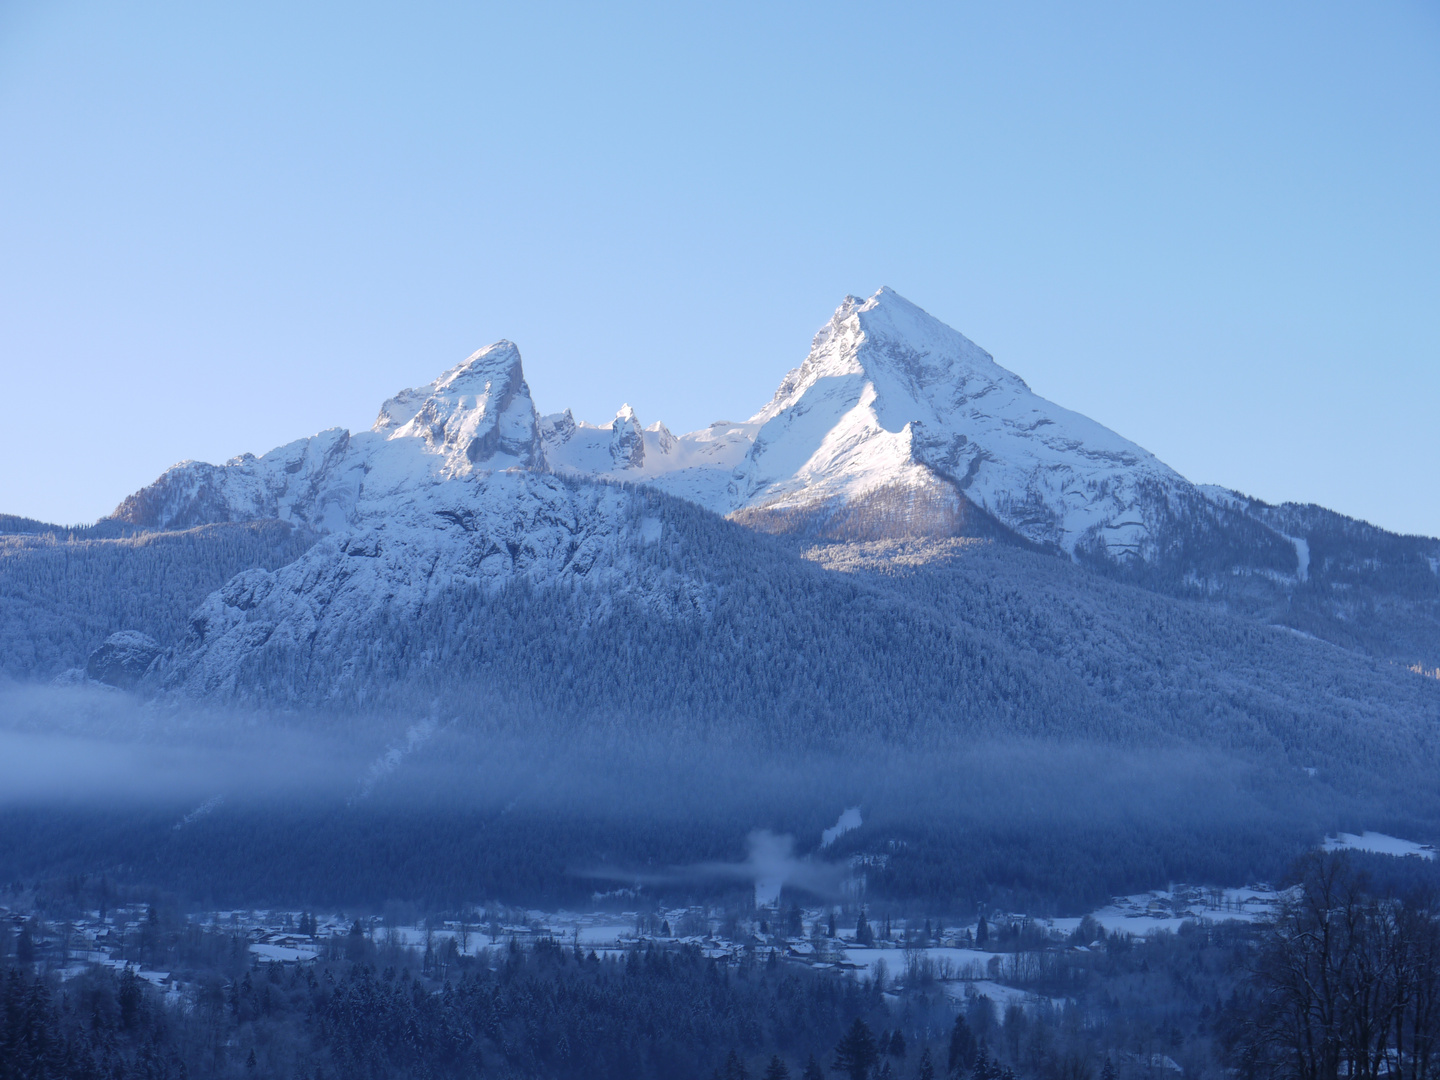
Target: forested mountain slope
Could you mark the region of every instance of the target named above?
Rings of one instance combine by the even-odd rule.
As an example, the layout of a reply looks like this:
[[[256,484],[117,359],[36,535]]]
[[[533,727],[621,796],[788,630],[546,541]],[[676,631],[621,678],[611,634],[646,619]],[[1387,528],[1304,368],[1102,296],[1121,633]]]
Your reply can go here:
[[[1227,504],[1290,542],[1296,550],[1295,574],[1269,573],[1211,555],[1157,565],[1098,566],[1103,572],[1172,594],[1202,600],[1269,623],[1287,626],[1342,646],[1431,671],[1440,666],[1440,541],[1424,537],[1397,535],[1315,505],[1285,504],[1274,506],[1229,491],[1205,489],[1212,501]],[[1196,553],[1210,549],[1218,537],[1193,528],[1187,546]]]
[[[292,562],[314,542],[314,534],[283,522],[258,521],[108,538],[92,538],[91,532],[32,528],[23,533],[0,535],[0,673],[13,678],[52,678],[68,669],[83,667],[88,656],[113,632],[139,629],[166,645],[183,639],[191,612],[204,598],[244,569],[280,567]]]
[[[213,595],[151,675],[146,723],[154,740],[195,713],[204,732],[238,721],[268,743],[265,718],[321,739],[304,798],[274,809],[242,793],[253,785],[248,762],[218,809],[190,786],[154,811],[95,821],[83,811],[0,811],[9,826],[0,865],[9,874],[138,867],[192,896],[373,902],[410,895],[453,901],[482,894],[570,905],[612,885],[584,873],[608,865],[626,887],[629,869],[743,856],[745,834],[761,826],[813,839],[843,806],[864,805],[867,826],[838,844],[834,857],[864,859],[873,895],[1078,905],[1182,875],[1221,881],[1274,872],[1326,829],[1379,827],[1424,840],[1440,831],[1434,776],[1440,767],[1440,680],[1252,620],[1115,581],[1064,560],[993,540],[852,543],[811,547],[753,531],[650,489],[560,484],[582,507],[599,497],[618,509],[591,520],[650,537],[595,565],[596,581],[452,578],[404,597],[346,604],[347,582],[366,583],[366,563],[325,539],[277,571],[251,570]],[[74,596],[107,596],[111,566],[78,559]],[[159,559],[185,533],[152,535],[129,559]],[[656,582],[699,603],[656,607]],[[508,477],[525,499],[534,479],[530,474]]]
[[[848,544],[808,549],[736,526],[684,501],[652,491],[547,481],[563,491],[577,527],[598,529],[595,559],[559,575],[525,573],[527,552],[504,553],[508,577],[438,575],[405,594],[380,595],[374,581],[389,580],[383,537],[376,555],[323,540],[290,566],[242,575],[200,605],[185,637],[156,669],[154,684],[209,699],[388,715],[434,713],[465,728],[569,734],[607,730],[626,738],[674,733],[783,748],[830,747],[872,737],[897,746],[953,748],[981,739],[1039,737],[1130,746],[1201,745],[1296,770],[1314,767],[1329,781],[1352,787],[1440,768],[1440,681],[1280,628],[1109,580],[1063,560],[995,541]],[[470,533],[436,517],[435,543],[496,547],[481,526]],[[505,474],[511,497],[528,504],[536,478]]]

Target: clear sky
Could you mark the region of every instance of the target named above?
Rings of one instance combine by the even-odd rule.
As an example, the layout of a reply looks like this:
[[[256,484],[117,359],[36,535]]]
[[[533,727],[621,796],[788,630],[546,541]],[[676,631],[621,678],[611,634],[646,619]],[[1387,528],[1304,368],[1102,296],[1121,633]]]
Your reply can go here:
[[[538,407],[604,423],[623,401],[678,432],[756,411],[844,295],[890,286],[974,339],[1041,394],[1115,428],[1196,481],[1221,483],[1273,501],[1311,500],[1398,530],[1440,535],[1440,6],[1433,2],[1168,4],[511,4],[104,3],[3,0],[0,12],[0,511],[66,522],[91,521],[174,462],[261,451],[329,426],[368,428],[381,401],[503,336],[518,342]]]

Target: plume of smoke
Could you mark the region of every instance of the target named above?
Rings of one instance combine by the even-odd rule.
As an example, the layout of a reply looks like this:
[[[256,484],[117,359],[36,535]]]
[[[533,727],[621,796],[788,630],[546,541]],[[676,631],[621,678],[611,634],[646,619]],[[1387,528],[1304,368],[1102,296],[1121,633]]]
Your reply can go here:
[[[610,869],[584,871],[579,876],[603,880],[630,882],[640,886],[668,886],[722,882],[748,883],[754,886],[756,907],[774,906],[784,888],[798,889],[821,899],[838,899],[849,870],[846,864],[827,861],[814,856],[796,856],[795,839],[791,834],[778,834],[767,829],[755,829],[748,834],[746,859],[738,862],[713,861],[672,868],[666,871],[630,873]]]

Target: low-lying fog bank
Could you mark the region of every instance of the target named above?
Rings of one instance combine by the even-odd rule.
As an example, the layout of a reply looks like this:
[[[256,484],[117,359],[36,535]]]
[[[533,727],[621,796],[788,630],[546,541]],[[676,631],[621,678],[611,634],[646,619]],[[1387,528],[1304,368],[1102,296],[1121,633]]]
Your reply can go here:
[[[852,895],[964,906],[985,902],[1049,913],[1081,913],[1111,896],[1183,881],[1234,883],[1277,877],[1292,858],[1330,833],[1374,829],[1429,842],[1438,837],[1425,793],[1345,790],[1281,757],[1240,756],[1182,746],[1122,746],[1043,739],[1015,739],[921,752],[863,740],[840,750],[776,753],[734,743],[658,734],[645,739],[521,732],[501,724],[486,732],[428,709],[401,718],[184,710],[89,687],[20,687],[0,693],[0,881],[102,873],[210,904],[377,904],[397,899],[444,907],[493,897],[520,904],[574,905],[598,893],[635,890],[656,902],[684,902],[754,888],[759,881],[822,901]],[[837,817],[849,808],[860,824],[837,831]]]

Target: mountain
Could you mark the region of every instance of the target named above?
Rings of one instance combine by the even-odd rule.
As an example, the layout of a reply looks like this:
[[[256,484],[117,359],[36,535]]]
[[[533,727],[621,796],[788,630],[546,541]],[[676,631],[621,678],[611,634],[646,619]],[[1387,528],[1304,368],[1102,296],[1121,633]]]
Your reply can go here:
[[[370,433],[331,430],[260,456],[244,455],[222,466],[184,462],[120,505],[113,518],[130,526],[160,529],[273,518],[318,531],[323,538],[288,566],[240,573],[196,608],[182,649],[167,671],[166,685],[199,694],[244,690],[236,683],[246,657],[261,649],[302,648],[309,652],[345,653],[378,625],[411,619],[439,597],[472,587],[488,593],[516,580],[538,589],[584,585],[600,610],[636,589],[658,610],[677,615],[704,606],[703,589],[635,559],[636,552],[660,539],[658,519],[644,516],[644,501],[617,487],[579,483],[548,473],[536,415],[515,346],[504,341],[479,351],[428,385],[402,391],[384,403]]]
[[[1436,667],[1440,545],[1391,535],[1314,508],[1269,507],[1222,489],[1196,487],[1138,446],[1037,396],[978,347],[887,289],[862,302],[848,297],[765,407],[744,423],[724,422],[678,437],[623,406],[606,426],[536,410],[515,345],[503,341],[384,403],[370,432],[330,431],[221,466],[185,462],[123,502],[106,526],[160,532],[278,519],[314,542],[290,561],[241,571],[194,606],[181,635],[138,624],[105,628],[146,633],[167,647],[150,669],[149,684],[195,696],[349,709],[453,698],[455,711],[589,724],[699,725],[786,744],[862,732],[944,741],[959,733],[1068,732],[1114,740],[1169,738],[1213,743],[1217,701],[1238,710],[1224,739],[1332,762],[1349,737],[1316,715],[1312,681],[1295,673],[1344,667],[1317,637],[1404,664],[1373,671],[1362,658],[1337,707],[1345,716],[1374,713],[1374,730],[1409,731],[1418,714],[1409,666]],[[1154,609],[1135,585],[1205,606]],[[964,569],[983,565],[1014,586],[1002,595]],[[1104,613],[1070,626],[1072,608]]]
[[[535,410],[515,346],[505,341],[481,350],[430,384],[401,392],[383,404],[371,432],[330,431],[221,466],[186,461],[122,503],[102,527],[151,530],[277,518],[333,538],[356,532],[353,550],[369,549],[364,534],[388,531],[396,558],[427,557],[442,570],[450,565],[427,540],[394,547],[400,516],[411,522],[470,521],[494,513],[514,523],[485,537],[482,576],[545,578],[545,563],[498,559],[498,552],[524,549],[525,520],[559,513],[560,487],[537,477],[651,487],[751,527],[806,542],[983,537],[1036,548],[1143,587],[1208,603],[1409,664],[1440,665],[1440,540],[1397,536],[1316,507],[1272,507],[1224,488],[1194,485],[1143,449],[1097,423],[1045,401],[979,347],[887,288],[863,301],[849,296],[817,335],[804,362],[785,376],[771,401],[745,422],[722,421],[677,437],[658,421],[645,428],[628,404],[603,426]],[[552,541],[565,549],[611,529],[577,525],[578,533]],[[457,570],[464,578],[476,560],[468,543]],[[501,472],[532,478],[490,483]],[[399,563],[388,566],[397,579],[411,576]]]
[[[1375,828],[1428,840],[1439,828],[1440,542],[1394,535],[1317,507],[1267,505],[1220,487],[1198,487],[1117,434],[1042,399],[975,345],[888,290],[844,302],[770,401],[751,417],[677,436],[624,404],[605,425],[535,408],[516,346],[502,341],[383,403],[369,432],[332,430],[220,465],[184,461],[83,530],[0,518],[0,626],[0,671],[11,678],[68,680],[54,713],[71,719],[77,694],[146,702],[148,731],[226,729],[225,716],[272,717],[284,729],[336,733],[348,756],[380,761],[357,792],[374,813],[331,807],[303,828],[286,818],[273,836],[315,834],[273,869],[280,878],[333,866],[332,838],[353,854],[346,881],[369,882],[390,852],[471,834],[428,789],[432,776],[485,803],[483,839],[515,860],[517,879],[548,888],[620,845],[637,864],[680,857],[689,837],[717,844],[859,803],[875,809],[896,896],[953,891],[957,851],[969,850],[1062,888],[1086,864],[1086,898],[1162,883],[1177,873],[1248,879],[1330,828]],[[124,849],[123,863],[158,865],[182,838],[218,830],[190,868],[251,845],[253,818],[238,808]],[[51,840],[16,818],[27,854],[6,867],[49,867]],[[509,817],[519,781],[541,810]],[[407,876],[391,867],[379,897],[405,894]],[[474,888],[483,859],[445,887]],[[424,871],[450,875],[458,856]]]
[[[738,508],[756,513],[824,507],[829,502],[854,502],[884,490],[930,493],[928,502],[963,520],[977,509],[1035,544],[1071,555],[1080,545],[1097,546],[1113,555],[1148,555],[1153,545],[1146,521],[1149,500],[1186,489],[1184,480],[1145,451],[1090,420],[1046,402],[974,344],[886,288],[863,302],[849,296],[816,337],[806,361],[785,378],[772,401],[753,419],[760,424],[754,446],[733,486]],[[947,524],[944,520],[916,524],[925,532]]]
[[[771,402],[744,423],[719,422],[707,429],[675,438],[659,423],[643,433],[628,406],[608,429],[575,423],[567,414],[546,418],[543,428],[548,458],[557,470],[576,475],[639,480],[764,529],[824,528],[847,507],[875,506],[874,519],[858,532],[872,539],[898,535],[961,535],[985,521],[1033,543],[1070,555],[1083,546],[1118,556],[1155,556],[1154,519],[1165,500],[1191,496],[1191,485],[1146,451],[1092,421],[1046,402],[969,340],[886,288],[864,301],[849,296],[815,338],[806,360],[785,377]],[[608,440],[626,424],[637,452],[618,457]],[[904,506],[899,518],[880,508]],[[862,525],[851,512],[851,533]]]
[[[383,501],[399,505],[441,486],[499,470],[544,470],[544,456],[536,431],[536,416],[515,345],[502,341],[479,351],[426,386],[403,390],[383,404],[371,432],[355,434],[336,428],[287,444],[259,457],[246,453],[220,466],[188,460],[170,469],[154,483],[125,499],[108,520],[143,529],[173,529],[220,522],[278,519],[334,534],[353,526],[356,514]]]

